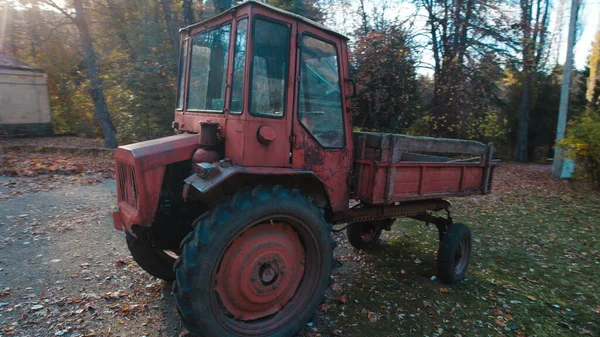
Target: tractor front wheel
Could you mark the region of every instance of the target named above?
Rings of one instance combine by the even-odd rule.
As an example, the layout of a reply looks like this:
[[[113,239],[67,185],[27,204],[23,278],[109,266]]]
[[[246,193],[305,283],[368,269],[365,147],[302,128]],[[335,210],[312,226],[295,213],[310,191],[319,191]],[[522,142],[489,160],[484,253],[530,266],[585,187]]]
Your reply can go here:
[[[142,232],[138,232],[138,238],[127,232],[126,235],[126,242],[133,258],[140,267],[150,274],[165,281],[173,281],[175,278],[175,274],[173,270],[173,266],[175,261],[175,257],[160,249],[154,246],[152,239]]]
[[[330,234],[330,227],[324,219],[323,212],[297,191],[278,186],[272,187],[259,186],[251,190],[236,193],[229,202],[219,204],[196,220],[193,231],[182,242],[183,251],[176,263],[176,280],[174,286],[179,312],[189,332],[205,336],[292,336],[301,330],[314,313],[323,298],[328,285],[333,259],[333,241]]]

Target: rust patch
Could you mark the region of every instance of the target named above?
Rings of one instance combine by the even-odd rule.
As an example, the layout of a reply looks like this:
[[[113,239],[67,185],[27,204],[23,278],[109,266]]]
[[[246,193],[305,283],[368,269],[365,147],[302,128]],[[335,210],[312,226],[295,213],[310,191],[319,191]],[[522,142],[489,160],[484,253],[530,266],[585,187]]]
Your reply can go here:
[[[305,147],[304,148],[304,155],[305,163],[306,167],[319,166],[323,164],[323,160],[322,156],[321,151],[318,147],[312,144],[310,144],[304,143]]]

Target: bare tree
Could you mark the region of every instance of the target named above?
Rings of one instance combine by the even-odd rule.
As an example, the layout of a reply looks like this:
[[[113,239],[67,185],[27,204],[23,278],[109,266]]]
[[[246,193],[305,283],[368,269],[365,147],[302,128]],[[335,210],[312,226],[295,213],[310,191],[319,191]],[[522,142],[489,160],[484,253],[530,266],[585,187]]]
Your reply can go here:
[[[547,30],[549,18],[549,0],[520,0],[521,18],[520,26],[521,38],[521,42],[523,86],[520,106],[519,125],[514,160],[524,162],[528,160],[528,142],[529,114],[531,107],[531,100],[532,92],[535,81],[535,75],[539,68],[546,45]]]
[[[96,54],[94,50],[90,33],[82,0],[73,0],[74,13],[58,5],[52,0],[42,0],[47,4],[61,12],[64,15],[75,25],[79,33],[80,43],[84,57],[84,64],[85,62],[87,76],[90,82],[90,94],[95,107],[95,114],[100,124],[104,139],[106,148],[116,148],[118,144],[115,128],[110,117],[105,98],[103,88],[103,82],[99,75],[99,71],[98,67]]]

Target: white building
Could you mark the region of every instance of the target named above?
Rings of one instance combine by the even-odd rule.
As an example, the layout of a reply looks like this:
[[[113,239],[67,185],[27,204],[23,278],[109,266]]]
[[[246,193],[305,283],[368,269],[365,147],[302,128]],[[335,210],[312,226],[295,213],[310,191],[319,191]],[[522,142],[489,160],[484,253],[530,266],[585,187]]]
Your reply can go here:
[[[20,62],[12,60],[0,53],[0,136],[41,135],[52,135],[51,115],[47,85],[47,76],[42,70],[36,69]]]

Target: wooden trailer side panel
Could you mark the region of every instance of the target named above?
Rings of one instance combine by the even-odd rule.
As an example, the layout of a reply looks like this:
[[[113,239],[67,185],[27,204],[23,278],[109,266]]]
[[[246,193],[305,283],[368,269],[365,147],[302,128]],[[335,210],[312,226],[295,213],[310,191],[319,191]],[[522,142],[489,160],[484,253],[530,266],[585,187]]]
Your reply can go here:
[[[360,160],[355,163],[360,167],[361,177],[357,195],[361,200],[374,204],[386,204],[403,201],[484,194],[484,172],[487,166],[478,164],[444,163],[383,163],[370,160]],[[390,175],[390,171],[395,172]],[[393,180],[388,179],[393,176]]]
[[[356,147],[355,156],[356,196],[363,201],[374,204],[390,204],[396,202],[472,195],[490,193],[491,177],[493,168],[492,157],[493,147],[479,142],[388,134],[364,133],[358,132],[354,134]],[[413,153],[408,151],[435,153],[456,153],[468,155],[478,155],[475,162],[456,160],[449,158]]]

